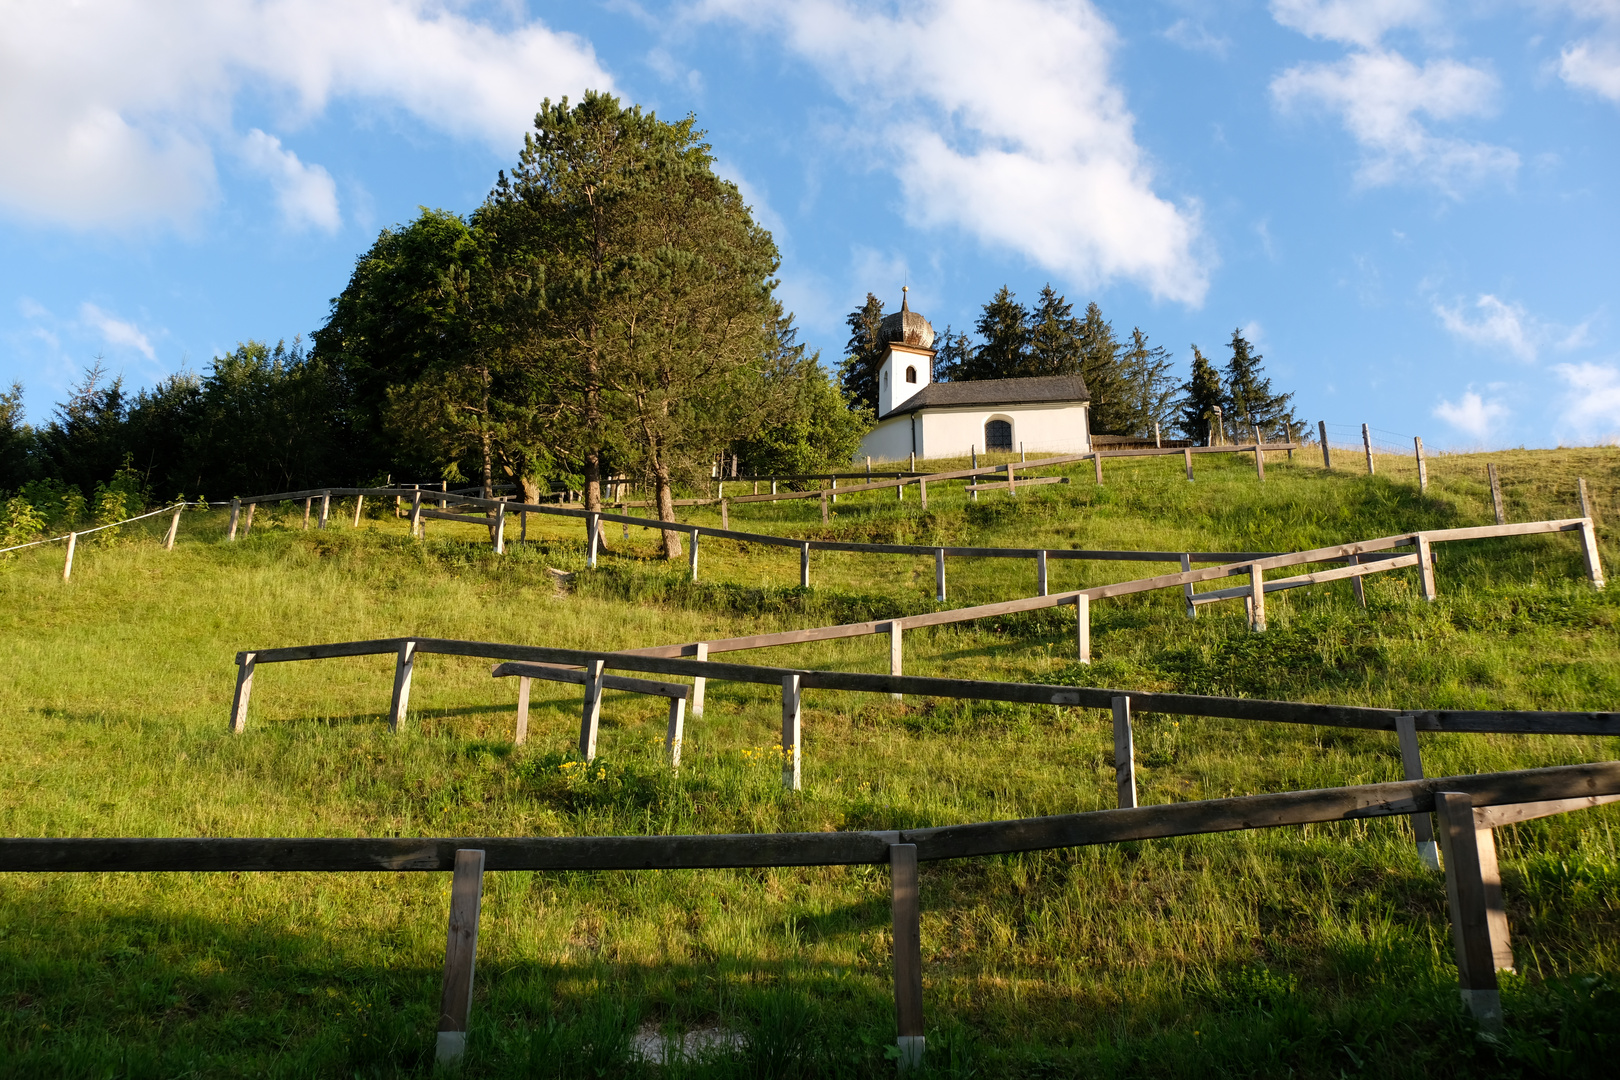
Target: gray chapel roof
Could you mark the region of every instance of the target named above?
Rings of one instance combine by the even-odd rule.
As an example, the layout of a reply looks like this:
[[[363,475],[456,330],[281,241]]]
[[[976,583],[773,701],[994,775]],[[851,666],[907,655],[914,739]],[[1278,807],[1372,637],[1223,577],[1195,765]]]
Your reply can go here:
[[[950,382],[937,382],[929,384],[885,416],[895,416],[930,407],[960,407],[1029,404],[1049,404],[1089,402],[1089,393],[1082,377],[1070,375]]]

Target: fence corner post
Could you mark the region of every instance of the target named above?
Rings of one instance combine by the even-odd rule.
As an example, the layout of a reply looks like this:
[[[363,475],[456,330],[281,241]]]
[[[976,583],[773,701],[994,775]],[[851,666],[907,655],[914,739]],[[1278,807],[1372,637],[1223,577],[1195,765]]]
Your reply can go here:
[[[436,1063],[446,1066],[458,1066],[464,1058],[475,972],[485,855],[481,849],[458,849],[455,853],[440,1012],[437,1034]]]
[[[782,722],[781,745],[783,786],[789,790],[800,790],[802,779],[802,694],[800,675],[793,674],[782,677]]]
[[[898,1062],[899,1071],[905,1072],[922,1067],[925,1048],[922,973],[920,941],[920,903],[917,847],[914,843],[890,844],[892,938],[894,989],[896,1007]]]
[[[240,734],[244,731],[251,692],[256,658],[256,652],[243,652],[238,655],[239,672],[232,706],[230,728],[232,734]]]
[[[1501,1031],[1502,1017],[1500,995],[1490,931],[1490,916],[1471,795],[1458,792],[1435,792],[1434,800],[1444,858],[1448,901],[1459,980],[1460,997],[1482,1028],[1493,1033]]]
[[[1129,696],[1121,695],[1112,698],[1114,735],[1116,785],[1119,808],[1132,808],[1138,805],[1134,755],[1134,740]]]

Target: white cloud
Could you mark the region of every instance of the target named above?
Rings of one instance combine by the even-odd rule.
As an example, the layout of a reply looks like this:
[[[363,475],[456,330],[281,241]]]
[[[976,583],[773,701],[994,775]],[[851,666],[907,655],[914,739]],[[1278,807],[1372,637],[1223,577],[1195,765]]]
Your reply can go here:
[[[179,0],[157,5],[131,0],[86,0],[71,4],[0,0],[0,146],[0,205],[26,217],[86,227],[152,222],[184,223],[216,199],[215,149],[240,145],[231,123],[237,98],[250,90],[257,105],[281,106],[289,125],[312,119],[341,97],[401,108],[431,128],[515,147],[542,98],[613,87],[587,42],[516,16],[503,28],[468,17],[453,0]]]
[[[1571,329],[1537,319],[1520,304],[1504,301],[1491,294],[1481,294],[1473,305],[1478,317],[1471,319],[1461,302],[1451,308],[1436,302],[1433,309],[1447,331],[1464,340],[1487,348],[1504,351],[1524,361],[1535,362],[1544,348],[1550,347],[1561,350],[1578,348],[1590,342],[1590,318]]]
[[[708,18],[733,18],[763,33],[778,35],[791,50],[808,60],[858,114],[848,135],[867,160],[895,172],[909,216],[920,224],[961,228],[994,246],[1013,250],[1082,287],[1095,288],[1117,277],[1137,281],[1157,297],[1198,305],[1209,286],[1198,208],[1173,203],[1153,191],[1153,173],[1134,137],[1134,119],[1110,73],[1116,33],[1092,6],[1082,0],[1006,0],[993,6],[969,0],[910,3],[891,16],[844,1],[704,0],[697,13]]]
[[[1356,178],[1367,187],[1415,181],[1430,184],[1449,194],[1493,177],[1512,177],[1519,165],[1519,155],[1509,148],[1432,133],[1420,114],[1435,122],[1489,115],[1499,85],[1491,72],[1449,59],[1435,59],[1420,67],[1393,51],[1356,52],[1336,63],[1306,63],[1288,69],[1273,79],[1270,90],[1278,107],[1286,111],[1303,104],[1319,104],[1339,113],[1347,130],[1362,147],[1362,161]]]
[[[1385,33],[1392,29],[1434,25],[1439,14],[1438,4],[1431,0],[1272,0],[1270,10],[1276,22],[1319,40],[1333,40],[1373,49]]]
[[[1228,53],[1231,43],[1228,38],[1212,33],[1201,23],[1184,17],[1179,19],[1164,30],[1162,34],[1166,39],[1190,51],[1206,53],[1224,59]]]
[[[1620,106],[1620,0],[1566,0],[1563,5],[1579,18],[1595,21],[1599,24],[1594,35],[1572,42],[1562,50],[1558,67],[1560,76],[1572,87],[1592,92]]]
[[[266,176],[276,193],[278,206],[286,223],[293,228],[314,226],[329,232],[336,230],[341,222],[334,180],[324,167],[304,164],[293,151],[284,149],[279,139],[254,127],[242,142],[241,155],[246,165]]]
[[[1568,387],[1561,404],[1560,414],[1567,433],[1586,441],[1614,442],[1620,439],[1620,369],[1613,365],[1582,363],[1557,365],[1553,369]]]
[[[117,347],[126,347],[136,349],[149,360],[155,360],[155,351],[147,334],[131,322],[119,319],[90,302],[80,304],[79,312],[81,321],[97,332],[107,344]]]
[[[1443,399],[1433,411],[1433,415],[1455,428],[1483,441],[1499,423],[1510,415],[1510,410],[1498,400],[1485,400],[1476,392],[1469,390],[1455,403]]]

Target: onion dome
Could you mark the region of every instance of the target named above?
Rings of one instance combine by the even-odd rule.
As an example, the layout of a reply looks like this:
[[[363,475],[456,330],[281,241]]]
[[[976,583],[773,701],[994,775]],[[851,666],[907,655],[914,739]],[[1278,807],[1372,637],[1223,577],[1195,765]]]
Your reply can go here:
[[[931,324],[921,315],[909,310],[907,297],[908,287],[903,287],[902,309],[886,316],[880,322],[880,339],[884,342],[897,342],[926,349],[931,348],[935,337]]]

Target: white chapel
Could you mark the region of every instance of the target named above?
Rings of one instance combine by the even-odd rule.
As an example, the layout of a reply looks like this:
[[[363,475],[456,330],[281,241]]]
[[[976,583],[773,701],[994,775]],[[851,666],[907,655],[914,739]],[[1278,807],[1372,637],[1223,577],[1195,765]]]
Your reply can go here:
[[[886,348],[877,371],[877,425],[865,436],[856,460],[870,457],[874,463],[907,460],[914,452],[919,458],[965,457],[974,451],[1026,452],[1032,456],[1090,452],[1089,395],[1083,379],[1077,375],[934,383],[932,373],[934,331],[928,320],[910,310],[904,288],[901,310],[884,317],[879,329]]]

